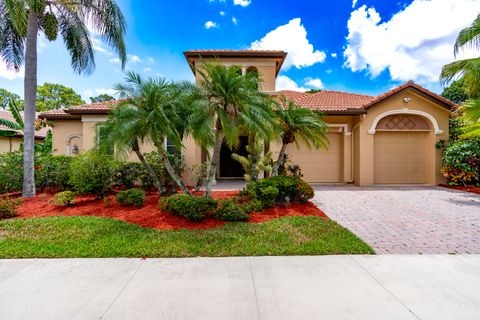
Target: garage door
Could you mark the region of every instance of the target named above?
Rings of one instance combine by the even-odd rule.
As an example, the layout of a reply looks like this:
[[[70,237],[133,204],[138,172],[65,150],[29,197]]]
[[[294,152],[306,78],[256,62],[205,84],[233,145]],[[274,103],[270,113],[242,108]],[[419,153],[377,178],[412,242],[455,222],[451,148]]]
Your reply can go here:
[[[293,162],[301,167],[304,178],[307,182],[328,183],[336,183],[340,182],[340,170],[342,163],[341,159],[342,135],[338,133],[329,133],[328,135],[330,144],[328,150],[308,150],[308,148],[302,145],[298,150],[295,144],[292,144],[287,147],[287,153]]]
[[[374,184],[422,184],[426,183],[425,173],[427,137],[428,133],[422,132],[381,132],[377,131],[375,135],[374,156]]]

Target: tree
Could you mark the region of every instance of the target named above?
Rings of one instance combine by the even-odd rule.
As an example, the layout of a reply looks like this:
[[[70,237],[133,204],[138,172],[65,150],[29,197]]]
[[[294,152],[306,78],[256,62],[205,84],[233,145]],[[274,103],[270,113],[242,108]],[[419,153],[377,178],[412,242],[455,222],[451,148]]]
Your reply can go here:
[[[247,182],[253,181],[257,181],[259,172],[263,171],[268,174],[270,174],[272,170],[271,160],[272,156],[271,151],[264,154],[264,141],[256,136],[251,134],[249,137],[249,144],[246,146],[247,156],[243,156],[238,154],[232,154],[232,158],[239,162],[242,166],[246,173],[245,173],[244,177]]]
[[[90,99],[92,103],[102,102],[115,100],[115,98],[114,97],[107,94],[100,94],[100,95],[93,97],[88,98]]]
[[[148,79],[144,80],[139,74],[128,71],[125,84],[118,84],[113,87],[116,89],[124,100],[119,103],[119,108],[124,115],[121,125],[122,130],[127,131],[123,134],[125,138],[121,144],[132,147],[136,141],[142,142],[147,139],[153,143],[161,157],[164,166],[169,175],[176,184],[184,193],[189,194],[189,190],[178,176],[175,171],[166,151],[165,142],[167,138],[180,149],[182,146],[180,135],[173,124],[176,120],[177,115],[173,106],[178,103],[178,91],[173,84],[167,82],[163,79]],[[160,193],[164,193],[163,189]]]
[[[80,98],[82,97],[78,94],[71,88],[58,84],[48,83],[48,82],[41,86],[38,86],[37,91],[37,95],[36,106],[38,112],[58,109],[62,109],[74,106],[85,104],[85,101]]]
[[[465,92],[463,79],[459,79],[459,80],[454,81],[448,86],[444,88],[442,94],[441,92],[441,96],[457,104],[460,104],[464,102],[468,99],[467,93]]]
[[[24,135],[24,170],[23,197],[35,196],[34,169],[34,126],[36,111],[37,68],[37,37],[42,32],[48,40],[53,41],[61,34],[71,58],[71,64],[75,72],[79,74],[90,74],[95,68],[94,51],[89,29],[90,27],[96,33],[109,45],[113,47],[119,56],[124,68],[126,60],[126,52],[124,38],[126,27],[125,21],[120,9],[114,0],[80,0],[76,1],[54,0],[0,0],[0,56],[6,63],[8,67],[19,71],[21,66],[25,64],[24,91],[25,126]]]
[[[280,131],[280,136],[282,144],[278,157],[273,166],[272,173],[273,177],[278,174],[278,170],[285,160],[285,156],[286,148],[289,144],[294,143],[299,147],[299,141],[303,142],[309,150],[313,147],[317,149],[322,148],[327,148],[328,144],[328,138],[327,133],[328,127],[322,119],[320,114],[312,110],[299,107],[292,100],[287,100],[285,96],[281,96],[279,101],[275,101],[277,116],[276,123]]]
[[[271,98],[258,90],[260,80],[257,73],[241,74],[241,69],[237,66],[224,66],[217,63],[204,62],[196,71],[200,74],[201,78],[195,98],[193,102],[196,107],[196,112],[192,125],[192,135],[204,146],[208,146],[212,151],[209,157],[209,166],[206,185],[206,196],[211,197],[211,186],[216,174],[217,163],[219,159],[221,147],[224,140],[230,149],[235,149],[240,143],[239,137],[242,131],[264,133],[267,137],[272,128],[273,111],[271,107]]]
[[[10,92],[4,89],[0,88],[0,109],[5,109],[8,107],[10,100],[14,100],[20,102],[21,102],[21,98],[16,94]],[[20,103],[19,107],[21,105]]]

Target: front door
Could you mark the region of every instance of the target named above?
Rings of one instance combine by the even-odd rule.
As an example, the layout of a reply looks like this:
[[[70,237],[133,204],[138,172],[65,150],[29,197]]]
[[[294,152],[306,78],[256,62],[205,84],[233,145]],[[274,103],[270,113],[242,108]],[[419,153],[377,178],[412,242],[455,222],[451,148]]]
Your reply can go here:
[[[248,136],[240,136],[240,144],[237,149],[232,151],[226,144],[225,141],[222,145],[220,153],[220,163],[219,178],[243,178],[245,173],[243,168],[240,163],[232,158],[232,152],[243,156],[247,156],[246,147],[248,143]]]

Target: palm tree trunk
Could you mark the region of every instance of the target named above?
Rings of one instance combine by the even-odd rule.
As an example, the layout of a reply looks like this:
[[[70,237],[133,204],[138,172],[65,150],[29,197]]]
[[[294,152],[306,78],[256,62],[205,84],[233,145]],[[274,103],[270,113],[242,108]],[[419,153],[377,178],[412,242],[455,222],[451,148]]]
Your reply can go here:
[[[251,171],[250,175],[253,182],[258,180],[258,169],[257,171],[259,154],[257,154],[257,147],[254,134],[250,134],[248,138],[249,140],[249,144],[251,152],[250,155],[251,167]]]
[[[35,196],[34,166],[34,125],[36,113],[36,101],[37,79],[37,38],[39,27],[39,18],[38,13],[30,12],[28,18],[28,24],[26,40],[25,59],[24,95],[24,149],[23,164],[24,168],[23,189],[23,197],[31,197]]]
[[[164,148],[162,143],[157,139],[155,139],[154,144],[156,147],[162,159],[163,164],[165,169],[168,173],[169,175],[178,187],[186,194],[190,194],[189,190],[188,189],[181,179],[180,179],[176,173],[174,168],[170,162],[168,158],[168,156]]]
[[[283,164],[285,156],[285,153],[287,145],[288,144],[282,143],[282,147],[281,147],[277,161],[274,164],[272,168],[272,176],[277,176],[278,174],[279,167]]]
[[[148,163],[145,158],[139,147],[138,142],[135,142],[133,146],[133,150],[147,171],[150,177],[153,181],[154,185],[157,189],[160,195],[161,193],[162,195],[162,187],[159,180],[154,171],[152,167]]]
[[[211,191],[212,183],[214,179],[216,174],[217,164],[218,161],[220,156],[221,147],[223,142],[224,136],[223,132],[217,128],[216,133],[216,140],[213,152],[210,161],[209,169],[207,178],[206,187],[206,195],[207,197],[211,197]]]

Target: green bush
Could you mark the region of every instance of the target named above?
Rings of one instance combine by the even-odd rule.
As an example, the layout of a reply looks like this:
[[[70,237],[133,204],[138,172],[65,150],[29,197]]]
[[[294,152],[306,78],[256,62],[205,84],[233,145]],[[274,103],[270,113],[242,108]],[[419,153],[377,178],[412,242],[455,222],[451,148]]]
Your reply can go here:
[[[459,141],[448,146],[445,150],[442,157],[443,164],[442,173],[446,177],[449,184],[454,185],[480,185],[480,140],[476,139],[466,140]]]
[[[75,203],[75,193],[71,191],[64,191],[56,194],[55,194],[54,198],[50,201],[53,205],[65,207],[66,206],[74,205]]]
[[[220,201],[219,206],[214,215],[214,219],[225,221],[244,221],[248,220],[249,216],[244,210],[242,206],[233,199],[225,199]]]
[[[22,190],[23,178],[23,154],[20,152],[12,152],[8,153],[4,153],[0,154],[0,193],[4,193],[20,191]]]
[[[280,204],[290,203],[294,202],[305,203],[314,196],[314,192],[310,185],[299,177],[293,176],[277,176],[263,179],[248,184],[246,190],[242,191],[242,195],[248,196],[259,200],[263,204],[262,198],[267,198],[267,195],[274,193],[272,188],[265,195],[265,190],[270,187],[276,188],[278,192],[273,203]]]
[[[57,190],[64,190],[68,189],[72,187],[69,181],[70,166],[73,158],[65,156],[55,156],[47,155],[35,160],[35,180],[37,188],[53,187]]]
[[[263,208],[269,208],[273,206],[274,206],[279,191],[276,187],[272,186],[267,186],[267,187],[259,189],[257,194],[256,195],[256,199],[262,204]]]
[[[163,211],[167,211],[172,214],[182,216],[190,220],[198,221],[204,219],[208,215],[212,213],[216,210],[217,206],[217,201],[214,199],[203,197],[198,197],[190,195],[182,194],[177,194],[165,198],[161,198],[159,203],[160,207]]]
[[[16,207],[21,203],[21,199],[17,199],[13,200],[6,198],[4,199],[0,199],[0,219],[5,219],[12,218],[16,216],[17,216]]]
[[[107,192],[111,191],[113,183],[113,174],[118,164],[113,160],[111,156],[105,155],[94,151],[90,151],[82,154],[73,160],[70,169],[70,182],[78,194],[91,194],[95,195],[99,198],[103,197]]]
[[[148,173],[142,163],[138,162],[121,162],[115,170],[113,179],[113,183],[115,187],[119,187],[123,186],[127,188],[132,188],[139,184],[143,184],[143,183],[147,178]]]
[[[264,210],[265,208],[263,204],[259,200],[254,198],[249,198],[251,199],[245,200],[239,199],[241,200],[237,201],[239,206],[241,206],[244,212],[248,214],[255,211],[256,212],[260,212]]]
[[[152,168],[155,173],[155,174],[159,179],[160,180],[164,173],[163,163],[161,157],[158,152],[152,152],[148,153],[145,153],[144,156],[146,160],[146,161]],[[143,187],[148,188],[155,186],[154,185],[153,181],[150,176],[146,171],[145,174],[140,177],[141,182],[143,186]]]
[[[115,197],[117,202],[123,205],[139,207],[141,207],[145,204],[145,200],[146,196],[144,191],[140,189],[132,188],[134,189],[131,189],[119,192]]]

